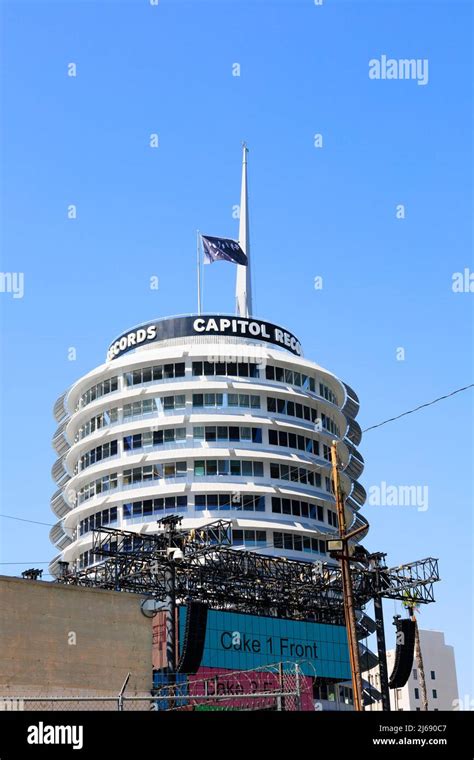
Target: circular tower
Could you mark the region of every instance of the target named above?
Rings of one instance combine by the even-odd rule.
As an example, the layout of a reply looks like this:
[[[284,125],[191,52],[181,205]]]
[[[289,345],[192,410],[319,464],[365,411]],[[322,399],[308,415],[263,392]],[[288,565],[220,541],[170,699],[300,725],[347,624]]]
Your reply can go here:
[[[60,560],[80,570],[100,560],[91,553],[92,531],[103,525],[143,534],[161,531],[157,521],[168,514],[180,514],[183,528],[197,528],[216,519],[231,520],[233,546],[261,553],[299,559],[331,561],[326,554],[326,540],[337,531],[337,517],[331,482],[330,444],[336,439],[342,465],[341,482],[346,498],[346,524],[353,528],[368,524],[359,511],[367,497],[358,479],[363,470],[363,460],[357,449],[362,433],[355,419],[360,405],[353,389],[330,372],[303,357],[299,340],[285,329],[263,320],[223,315],[190,315],[163,319],[139,325],[120,336],[110,345],[106,362],[82,377],[58,399],[53,410],[59,425],[52,442],[59,456],[51,470],[58,487],[50,503],[58,519],[49,536],[60,552],[49,565],[52,573],[58,576]]]

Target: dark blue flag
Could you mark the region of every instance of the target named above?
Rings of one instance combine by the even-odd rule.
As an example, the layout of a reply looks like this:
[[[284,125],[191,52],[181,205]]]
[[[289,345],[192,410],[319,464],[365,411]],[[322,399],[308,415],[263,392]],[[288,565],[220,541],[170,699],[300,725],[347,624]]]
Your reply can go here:
[[[215,261],[227,261],[241,265],[247,266],[248,262],[247,256],[242,250],[238,242],[231,239],[221,238],[201,235],[204,253],[204,263],[212,263]]]

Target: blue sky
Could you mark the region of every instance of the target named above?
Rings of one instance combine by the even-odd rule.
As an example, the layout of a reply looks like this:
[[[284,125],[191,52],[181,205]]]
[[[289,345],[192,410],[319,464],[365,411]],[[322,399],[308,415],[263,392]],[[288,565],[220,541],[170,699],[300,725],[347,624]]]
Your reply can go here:
[[[49,472],[55,457],[50,441],[56,427],[51,408],[58,395],[80,376],[104,360],[109,341],[128,327],[159,316],[192,312],[196,307],[195,230],[237,237],[238,224],[231,211],[239,201],[241,140],[248,140],[252,254],[256,315],[286,326],[301,339],[306,355],[346,380],[360,395],[362,428],[472,382],[472,293],[452,293],[452,274],[471,266],[472,154],[470,2],[323,2],[174,2],[51,2],[31,2],[1,3],[2,70],[1,187],[1,271],[25,273],[24,298],[0,292],[2,329],[1,440],[1,513],[53,524],[48,502],[55,488]],[[421,609],[420,626],[446,631],[446,642],[455,646],[460,694],[474,696],[471,680],[472,594],[472,390],[365,435],[361,447],[367,465],[362,481],[367,489],[378,484],[429,486],[429,508],[365,506],[364,513],[372,525],[365,546],[387,552],[390,566],[430,556],[439,557],[442,582],[436,586],[437,604]],[[14,574],[53,557],[47,527],[1,518],[1,563],[2,572]],[[429,60],[429,82],[424,87],[413,80],[370,80],[368,61],[382,56]],[[229,264],[205,268],[204,306],[207,311],[233,312],[235,269]],[[401,608],[388,601],[385,606],[389,642],[391,616]],[[67,219],[68,204],[77,205],[77,220]],[[159,149],[148,147],[151,133],[159,134]],[[405,204],[406,219],[396,219],[396,205]],[[314,148],[314,133],[323,134],[323,148]],[[77,64],[77,77],[66,76],[70,62]],[[158,275],[159,290],[149,290],[149,280]],[[313,288],[316,276],[323,276],[323,290]],[[405,361],[395,359],[398,347],[405,348]],[[77,360],[68,361],[68,348],[77,350]],[[234,63],[240,63],[240,77],[231,76]]]

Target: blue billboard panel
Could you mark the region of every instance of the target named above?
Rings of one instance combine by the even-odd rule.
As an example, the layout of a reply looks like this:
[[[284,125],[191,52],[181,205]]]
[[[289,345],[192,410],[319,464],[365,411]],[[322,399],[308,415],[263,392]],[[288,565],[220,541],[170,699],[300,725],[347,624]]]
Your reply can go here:
[[[224,668],[228,670],[250,670],[283,662],[299,663],[305,675],[333,678],[340,680],[349,680],[351,676],[346,629],[342,626],[251,615],[232,612],[209,610],[203,655],[200,667]],[[186,613],[186,607],[180,607],[180,641],[183,646]]]

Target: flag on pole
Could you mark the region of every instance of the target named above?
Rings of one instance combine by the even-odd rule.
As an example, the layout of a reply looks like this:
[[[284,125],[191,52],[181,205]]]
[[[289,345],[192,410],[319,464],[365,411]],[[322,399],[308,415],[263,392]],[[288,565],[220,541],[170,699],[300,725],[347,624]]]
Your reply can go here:
[[[201,235],[203,245],[204,259],[204,264],[210,264],[216,261],[227,261],[241,265],[247,266],[248,262],[247,256],[242,250],[238,242],[232,239],[207,236]]]

